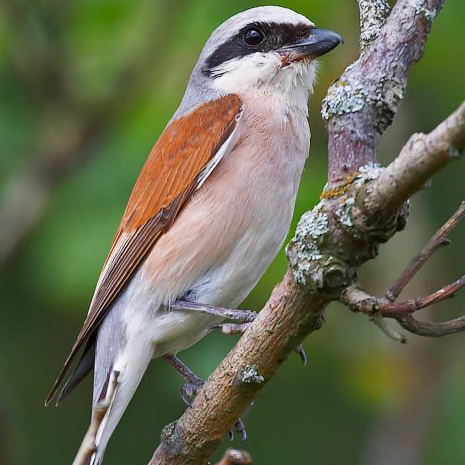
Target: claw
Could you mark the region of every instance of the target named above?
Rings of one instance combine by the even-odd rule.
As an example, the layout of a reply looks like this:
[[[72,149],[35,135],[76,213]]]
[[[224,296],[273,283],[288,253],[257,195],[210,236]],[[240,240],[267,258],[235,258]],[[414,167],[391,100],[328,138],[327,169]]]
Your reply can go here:
[[[240,434],[241,438],[241,442],[242,442],[246,441],[247,437],[247,433],[245,427],[245,426],[241,419],[238,419],[234,425],[234,426],[229,432],[229,437],[231,441],[234,441],[235,436],[234,432]]]
[[[306,365],[307,363],[307,356],[303,347],[302,344],[299,344],[294,350],[299,356],[301,359],[303,364]]]
[[[180,397],[187,406],[191,405],[189,398],[195,397],[200,392],[206,382],[197,376],[180,360],[174,355],[169,355],[164,357],[183,377],[187,382],[180,387]],[[233,429],[230,430],[229,435],[231,441],[234,440],[234,429],[241,437],[241,441],[245,441],[247,438],[247,434],[243,422],[239,419],[235,424]],[[241,327],[246,327],[246,324],[231,324],[234,328]]]
[[[245,427],[245,426],[241,419],[238,419],[234,426],[237,433],[239,433],[241,436],[241,440],[242,442],[246,441],[247,437],[247,433]]]
[[[204,381],[198,380],[200,381],[193,383],[195,382],[185,383],[180,389],[180,394],[181,398],[186,405],[189,406],[191,405],[189,398],[195,397],[200,391],[204,385]]]

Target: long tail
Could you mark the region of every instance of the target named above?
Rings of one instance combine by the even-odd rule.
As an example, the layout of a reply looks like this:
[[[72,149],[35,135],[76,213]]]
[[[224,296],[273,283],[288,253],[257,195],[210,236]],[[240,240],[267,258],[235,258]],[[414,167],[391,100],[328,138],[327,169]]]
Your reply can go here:
[[[152,357],[153,352],[149,344],[145,341],[129,341],[122,337],[118,337],[122,326],[109,315],[100,329],[97,340],[94,377],[94,398],[90,425],[75,459],[72,465],[100,465],[108,442],[113,432],[120,420],[141,380]]]
[[[151,358],[151,354],[147,353],[144,359],[139,358],[136,362],[132,357],[131,364],[127,364],[126,368],[120,371],[112,370],[109,377],[104,399],[93,406],[90,425],[74,461],[72,465],[100,465],[102,461],[106,446],[114,430],[119,422],[131,399],[144,373]]]

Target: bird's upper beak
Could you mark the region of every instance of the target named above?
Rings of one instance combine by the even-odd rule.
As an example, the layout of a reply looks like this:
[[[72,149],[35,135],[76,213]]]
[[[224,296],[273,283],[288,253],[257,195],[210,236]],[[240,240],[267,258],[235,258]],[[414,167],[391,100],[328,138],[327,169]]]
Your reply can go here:
[[[315,58],[325,54],[331,51],[339,44],[344,42],[342,36],[335,32],[327,29],[312,28],[309,36],[299,40],[282,48],[279,52],[287,58],[290,62],[303,60],[307,58]]]

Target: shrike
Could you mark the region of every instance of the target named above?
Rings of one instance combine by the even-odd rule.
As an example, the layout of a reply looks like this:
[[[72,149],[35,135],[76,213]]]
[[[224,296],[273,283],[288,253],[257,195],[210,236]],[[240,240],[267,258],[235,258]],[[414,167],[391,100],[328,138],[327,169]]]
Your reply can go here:
[[[286,8],[267,6],[251,9],[233,16],[216,29],[208,40],[193,71],[180,106],[154,146],[135,185],[102,271],[83,327],[48,398],[48,404],[62,384],[75,356],[83,347],[83,355],[58,396],[57,404],[94,368],[92,420],[74,465],[100,465],[108,441],[135,391],[151,359],[163,357],[172,363],[190,383],[182,392],[184,397],[193,393],[200,384],[192,373],[175,357],[178,352],[192,345],[222,321],[224,315],[207,306],[236,308],[250,292],[281,248],[290,226],[300,179],[309,150],[310,137],[307,101],[315,79],[315,58],[335,48],[343,39],[332,31],[317,28],[305,17]],[[179,300],[188,302],[184,307],[176,304]]]

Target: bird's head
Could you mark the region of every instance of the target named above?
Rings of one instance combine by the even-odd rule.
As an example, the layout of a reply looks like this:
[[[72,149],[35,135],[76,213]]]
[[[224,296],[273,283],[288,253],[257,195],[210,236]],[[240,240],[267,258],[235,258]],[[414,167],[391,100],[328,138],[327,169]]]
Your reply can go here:
[[[322,29],[317,29],[313,23],[305,17],[291,10],[281,7],[267,6],[250,9],[230,18],[214,31],[204,47],[197,66],[199,71],[209,80],[209,85],[222,93],[236,93],[240,95],[261,92],[287,95],[300,87],[307,95],[312,87],[315,76],[316,66],[315,59],[333,49],[342,42],[342,37],[333,31]]]

